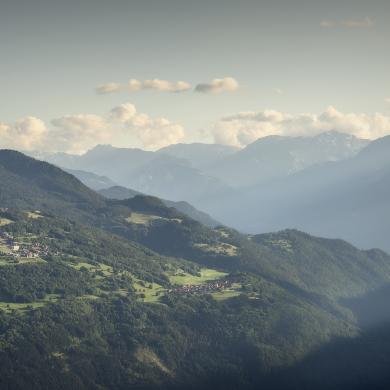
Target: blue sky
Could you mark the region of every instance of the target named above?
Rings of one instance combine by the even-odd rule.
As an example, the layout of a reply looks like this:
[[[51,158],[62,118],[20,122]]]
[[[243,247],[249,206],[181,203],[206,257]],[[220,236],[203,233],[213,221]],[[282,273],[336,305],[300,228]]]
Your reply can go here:
[[[98,116],[107,116],[111,109],[125,103],[132,103],[138,111],[153,119],[162,117],[184,128],[184,141],[199,140],[209,142],[215,138],[211,130],[221,118],[243,112],[262,112],[270,109],[292,115],[307,113],[319,116],[331,105],[343,114],[372,115],[377,111],[387,117],[390,113],[390,77],[389,73],[390,1],[305,1],[299,0],[280,1],[225,0],[171,1],[167,0],[115,1],[88,0],[74,1],[15,1],[0,1],[0,47],[1,51],[0,92],[0,121],[13,129],[17,121],[30,116],[41,119],[50,131],[53,121],[67,116],[92,114]],[[149,88],[133,91],[126,87],[131,78],[140,81],[158,79],[172,82],[183,81],[191,85],[189,91],[172,93]],[[205,84],[230,76],[238,82],[238,88],[217,93],[194,93],[197,84]],[[131,136],[120,134],[106,141],[131,146],[147,146],[136,133]],[[113,81],[123,86],[119,93],[96,94],[96,87]],[[67,137],[67,133],[63,128],[58,136]],[[373,136],[385,134],[386,129]],[[154,129],[159,123],[152,122]],[[92,146],[91,142],[82,145]]]

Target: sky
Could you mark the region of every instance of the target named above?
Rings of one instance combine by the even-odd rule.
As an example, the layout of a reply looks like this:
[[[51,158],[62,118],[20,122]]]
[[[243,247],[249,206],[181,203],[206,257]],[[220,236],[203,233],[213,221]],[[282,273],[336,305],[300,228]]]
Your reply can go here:
[[[372,139],[390,134],[390,22],[390,0],[330,0],[326,1],[282,0],[263,1],[247,0],[180,0],[66,0],[0,0],[0,146],[24,150],[45,150],[81,153],[99,143],[108,143],[125,147],[140,147],[153,150],[177,142],[216,142],[242,147],[260,137],[272,134],[289,135],[308,135],[333,129]]]

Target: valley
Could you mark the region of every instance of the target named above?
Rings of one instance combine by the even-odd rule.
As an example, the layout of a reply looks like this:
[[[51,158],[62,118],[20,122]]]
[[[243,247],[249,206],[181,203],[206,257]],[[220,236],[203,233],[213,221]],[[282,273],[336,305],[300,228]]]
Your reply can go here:
[[[319,238],[292,229],[268,234],[246,235],[225,226],[206,226],[154,197],[139,195],[123,200],[107,199],[89,189],[72,176],[55,167],[20,154],[0,151],[1,244],[0,275],[0,340],[5,347],[0,349],[0,386],[14,386],[16,376],[6,377],[5,371],[17,373],[19,386],[26,387],[33,380],[37,390],[45,384],[62,383],[65,388],[84,387],[135,387],[141,389],[175,389],[191,383],[192,388],[238,387],[251,389],[272,379],[269,375],[297,365],[313,352],[336,339],[353,340],[363,331],[352,307],[347,302],[390,283],[390,256],[379,250],[362,251],[343,241]],[[231,376],[226,378],[225,365],[231,366]]]
[[[389,175],[388,136],[371,141],[336,131],[328,131],[318,135],[297,137],[279,136],[263,137],[241,149],[215,144],[177,144],[154,152],[105,146],[98,146],[82,155],[55,154],[46,156],[46,160],[62,167],[82,170],[73,172],[85,184],[107,198],[122,200],[143,194],[170,200],[164,202],[169,207],[174,207],[190,217],[211,227],[224,224],[249,234],[265,233],[289,228],[306,231],[312,234],[330,238],[342,238],[363,249],[378,248],[389,251],[388,239],[385,233],[389,212],[386,201],[390,193],[387,184]],[[102,182],[100,175],[104,175],[106,179]],[[101,161],[110,161],[106,165]]]
[[[218,0],[181,1],[177,0],[66,0],[0,0],[0,390],[390,390],[390,1]]]

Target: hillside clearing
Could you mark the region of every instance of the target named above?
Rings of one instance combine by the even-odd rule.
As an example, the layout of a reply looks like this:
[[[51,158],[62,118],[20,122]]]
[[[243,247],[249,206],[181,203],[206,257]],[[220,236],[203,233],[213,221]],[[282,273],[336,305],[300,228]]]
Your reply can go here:
[[[214,269],[206,268],[202,268],[200,271],[200,275],[194,275],[180,271],[179,271],[174,274],[169,276],[169,279],[172,284],[183,285],[196,285],[200,284],[225,277],[228,275],[227,273],[218,271]]]

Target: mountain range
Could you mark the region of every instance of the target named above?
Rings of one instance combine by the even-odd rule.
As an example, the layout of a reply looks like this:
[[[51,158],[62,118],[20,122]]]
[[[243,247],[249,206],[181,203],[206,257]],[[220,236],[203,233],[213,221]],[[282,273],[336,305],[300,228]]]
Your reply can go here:
[[[70,389],[99,388],[178,389],[182,388],[227,389],[252,389],[271,386],[276,389],[303,388],[351,389],[371,383],[379,387],[387,384],[388,349],[383,343],[390,333],[386,321],[390,316],[385,304],[381,305],[382,315],[373,315],[373,303],[379,300],[384,303],[390,280],[390,256],[381,250],[360,250],[342,240],[320,238],[292,229],[273,233],[246,235],[225,226],[206,226],[155,197],[129,192],[132,197],[125,199],[108,199],[87,187],[72,175],[48,163],[36,160],[14,151],[0,151],[0,337],[0,387],[5,388],[55,388]],[[382,359],[373,359],[369,365],[364,365],[364,357],[375,356],[375,352],[367,354],[367,347],[384,355]],[[373,143],[376,153],[383,149]],[[335,356],[345,356],[342,364]],[[327,366],[335,375],[329,378]],[[23,251],[32,252],[24,258]]]
[[[303,137],[269,136],[261,138],[236,153],[221,159],[209,169],[209,173],[235,188],[244,188],[259,184],[266,184],[274,179],[284,178],[312,166],[323,163],[343,160],[353,156],[370,143],[368,140],[359,139],[354,136],[333,131],[329,131],[312,137]]]
[[[47,160],[72,172],[87,185],[97,191],[116,186],[174,201],[185,201],[209,215],[211,219],[249,233],[269,232],[286,228],[295,228],[326,237],[339,237],[347,240],[362,248],[378,247],[390,251],[390,246],[385,232],[389,227],[387,223],[389,212],[386,203],[388,192],[389,141],[386,137],[372,142],[333,131],[310,137],[292,137],[272,136],[262,138],[242,149],[217,145],[195,144],[181,144],[169,146],[156,152],[99,146],[81,156],[60,154],[42,156]],[[73,170],[83,170],[83,176]],[[93,183],[92,174],[97,175]]]
[[[226,202],[228,207],[218,210],[214,209],[214,214],[227,224],[233,223],[236,228],[251,232],[265,232],[288,227],[293,227],[328,237],[341,237],[363,248],[374,247],[390,250],[390,245],[387,235],[390,212],[388,201],[390,194],[390,137],[385,137],[372,142],[354,157],[344,160],[316,165],[288,177],[278,179],[266,185],[257,185],[241,193],[240,200],[247,206],[233,209],[232,204],[239,199],[233,197]]]

